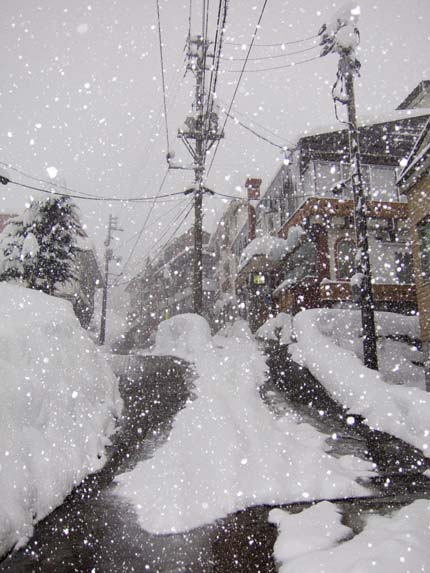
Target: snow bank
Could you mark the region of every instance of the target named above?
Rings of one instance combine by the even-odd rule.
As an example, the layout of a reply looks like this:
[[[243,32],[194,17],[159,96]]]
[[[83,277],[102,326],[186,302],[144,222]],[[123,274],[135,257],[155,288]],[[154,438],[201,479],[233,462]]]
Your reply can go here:
[[[323,501],[295,515],[280,509],[273,509],[269,514],[269,522],[277,526],[279,532],[274,547],[274,554],[276,561],[283,563],[307,554],[332,547],[351,533],[351,529],[341,523],[341,514],[337,506],[329,502]],[[288,571],[287,567],[283,568]]]
[[[364,494],[368,491],[354,481],[357,476],[368,476],[372,465],[351,456],[336,459],[326,453],[326,437],[307,424],[301,424],[293,411],[278,419],[261,400],[258,389],[265,379],[265,360],[246,324],[240,320],[230,328],[229,335],[211,337],[208,325],[203,318],[195,315],[180,315],[162,323],[157,335],[155,351],[162,354],[174,354],[194,363],[196,372],[195,389],[196,398],[177,414],[168,440],[156,451],[153,458],[140,462],[132,471],[117,477],[118,493],[134,504],[141,527],[155,533],[169,533],[188,530],[213,521],[239,509],[262,503],[275,504],[288,501]]]
[[[354,534],[350,528],[341,524],[341,516],[336,507],[328,502],[324,502],[294,515],[280,510],[272,510],[268,519],[279,527],[279,535],[274,547],[275,559],[281,563],[278,573],[313,573],[317,571],[334,573],[380,571],[395,573],[426,571],[429,561],[430,526],[430,502],[426,500],[418,500],[388,516],[369,515],[363,531],[351,539],[346,540],[339,544],[338,542]]]
[[[104,449],[114,428],[116,415],[120,414],[121,402],[118,394],[116,379],[75,317],[70,303],[32,290],[2,283],[0,289],[0,426],[0,555],[16,544],[24,544],[32,533],[33,524],[50,513],[85,476],[101,468],[105,462]]]
[[[256,331],[255,336],[256,339],[279,341],[280,344],[288,344],[291,342],[292,332],[292,316],[286,313],[281,312],[274,317],[268,320]]]
[[[401,343],[389,340],[383,342],[380,354],[381,372],[368,369],[362,364],[362,344],[359,337],[360,325],[360,313],[356,311],[321,309],[305,310],[294,317],[294,328],[298,343],[289,346],[294,360],[307,367],[310,371],[339,403],[346,406],[352,413],[362,415],[371,427],[393,434],[423,451],[426,456],[430,457],[430,395],[422,389],[408,385],[408,377],[416,380],[420,380],[416,370],[422,371],[399,353]],[[393,334],[414,337],[418,334],[416,318],[397,315],[390,313],[377,313],[378,332],[382,335]],[[402,386],[391,383],[400,381],[391,377],[398,372],[402,373]]]

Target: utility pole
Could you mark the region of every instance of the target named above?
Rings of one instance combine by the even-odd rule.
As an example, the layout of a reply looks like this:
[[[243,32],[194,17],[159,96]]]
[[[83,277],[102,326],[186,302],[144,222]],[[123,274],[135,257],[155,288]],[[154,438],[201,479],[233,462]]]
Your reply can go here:
[[[331,52],[337,52],[340,56],[337,75],[337,80],[333,87],[332,93],[335,104],[339,102],[347,107],[351,171],[351,178],[354,206],[354,223],[356,239],[356,272],[351,289],[357,292],[361,309],[364,361],[365,366],[374,370],[378,370],[377,344],[369,251],[367,217],[367,199],[363,184],[356,109],[354,87],[354,76],[359,73],[360,63],[356,57],[355,50],[359,42],[359,31],[352,23],[358,19],[359,9],[354,7],[350,12],[337,18],[335,29],[328,30],[325,25],[319,32],[322,36],[321,43],[324,47],[321,54],[323,56]]]
[[[203,111],[204,89],[204,76],[206,56],[208,44],[200,35],[193,42],[196,47],[196,86],[195,95],[196,123],[195,146],[196,159],[194,168],[195,178],[194,209],[194,250],[193,273],[193,297],[194,313],[201,315],[203,308],[203,225],[203,177],[205,158],[203,154],[204,136],[204,122]]]
[[[99,338],[99,344],[102,345],[105,343],[106,331],[107,300],[108,296],[109,280],[109,267],[110,261],[114,259],[113,250],[110,246],[112,238],[112,231],[122,231],[117,227],[118,221],[118,217],[113,217],[110,213],[108,222],[107,235],[106,239],[104,243],[105,247],[104,268],[104,281],[102,299],[102,305]]]
[[[205,111],[205,80],[206,60],[209,43],[202,35],[189,38],[188,64],[186,68],[195,74],[196,84],[195,90],[194,113],[185,120],[185,127],[178,132],[178,137],[182,140],[193,159],[194,181],[194,187],[189,191],[194,193],[194,228],[193,289],[193,307],[195,313],[201,315],[203,311],[203,195],[211,190],[204,187],[203,183],[206,155],[213,143],[223,137],[218,128],[218,118],[211,105],[206,105]]]
[[[377,343],[374,312],[374,304],[371,279],[371,271],[368,238],[367,215],[367,200],[363,186],[361,163],[361,157],[359,147],[359,135],[356,114],[353,71],[347,54],[342,54],[338,67],[343,69],[345,80],[345,89],[347,101],[349,138],[351,162],[351,178],[354,202],[354,215],[357,251],[356,258],[357,272],[359,279],[359,289],[361,308],[363,339],[364,361],[365,366],[374,370],[378,370]]]

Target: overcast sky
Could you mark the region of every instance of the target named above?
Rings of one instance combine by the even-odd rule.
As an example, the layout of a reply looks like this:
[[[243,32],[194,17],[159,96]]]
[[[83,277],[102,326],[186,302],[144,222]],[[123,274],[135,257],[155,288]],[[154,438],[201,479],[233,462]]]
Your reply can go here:
[[[1,78],[0,83],[0,160],[38,178],[48,179],[47,168],[54,167],[61,181],[79,192],[124,198],[156,195],[166,170],[166,132],[162,115],[163,105],[156,0],[3,0],[0,39]],[[360,21],[362,74],[357,84],[358,114],[377,114],[393,110],[422,79],[430,79],[430,3],[426,0],[362,0]],[[279,144],[292,144],[299,136],[323,126],[337,128],[330,92],[336,74],[337,56],[331,55],[325,58],[276,70],[245,73],[233,107],[233,115]],[[187,164],[191,160],[176,133],[191,108],[195,80],[189,72],[184,79],[185,63],[184,45],[189,25],[189,0],[159,0],[167,87],[170,146],[175,152],[176,160]],[[261,176],[265,189],[283,159],[277,150],[230,120],[207,182],[210,188],[238,196],[247,176]],[[258,45],[295,41],[313,36],[343,3],[312,0],[268,0],[257,39]],[[101,251],[108,214],[118,215],[123,231],[118,250],[125,260],[148,213],[149,205],[77,201],[89,234]],[[262,7],[263,0],[230,0],[223,57],[244,58]],[[156,204],[130,264],[129,272],[136,272],[143,255],[153,253],[174,229],[186,199]],[[276,58],[248,62],[247,70],[281,66],[319,55],[314,39],[281,47],[254,47],[250,58],[280,56]],[[243,62],[222,60],[217,92],[221,103],[230,101],[240,72]],[[1,212],[20,212],[31,195],[12,185],[1,188]],[[168,176],[162,193],[181,191],[192,183],[193,172],[172,171]],[[217,198],[205,198],[205,226],[211,232],[225,205]],[[192,0],[192,34],[201,33],[201,0]],[[213,31],[218,3],[212,0],[210,16]],[[9,177],[31,184],[37,183],[9,170]],[[181,230],[191,223],[190,216]]]

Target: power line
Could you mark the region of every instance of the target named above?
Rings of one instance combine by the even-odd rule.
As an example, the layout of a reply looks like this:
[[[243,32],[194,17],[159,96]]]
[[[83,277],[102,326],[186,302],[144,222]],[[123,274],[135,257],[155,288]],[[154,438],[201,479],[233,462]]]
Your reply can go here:
[[[123,267],[122,274],[124,274],[127,267],[130,261],[133,256],[139,242],[143,233],[146,229],[147,224],[154,208],[156,201],[156,196],[157,198],[165,183],[169,172],[167,168],[163,178],[156,195],[155,196],[147,215],[141,228],[138,234],[135,242]]]
[[[308,52],[317,48],[321,48],[318,44],[312,46],[304,49],[286,53],[268,56],[263,56],[259,57],[249,58],[248,61],[257,61],[277,59]],[[221,56],[221,59],[228,61],[244,61],[246,58],[238,58],[225,56]]]
[[[53,196],[57,195],[76,199],[94,201],[119,202],[130,202],[137,203],[177,196],[184,195],[184,192],[178,192],[161,195],[152,196],[148,197],[132,198],[105,197],[101,196],[95,197],[90,197],[68,193],[55,192],[33,186],[28,185],[11,180],[6,177],[2,177],[2,183],[6,184],[10,183],[27,189],[42,192]]]
[[[234,114],[242,117],[246,119],[249,123],[254,124],[262,130],[279,139],[285,142],[289,147],[292,144],[282,136],[277,133],[261,123],[257,122],[255,118],[251,118],[246,114],[242,112],[235,108],[233,111]],[[221,98],[217,98],[223,105],[228,106],[228,103]],[[224,110],[222,111],[225,113],[227,112]]]
[[[252,128],[246,125],[230,114],[225,110],[220,110],[224,112],[231,119],[233,120],[242,127],[260,139],[273,146],[283,151],[285,150],[285,146],[282,146],[274,142],[273,142],[264,136],[260,134]]]
[[[188,209],[184,216],[179,223],[175,228],[169,237],[167,241],[158,247],[153,254],[153,259],[155,259],[162,250],[172,241],[175,236],[177,232],[186,220],[193,209],[194,203],[192,199],[179,214],[172,223],[174,223],[182,214],[183,216],[184,211],[188,208]],[[166,235],[169,230],[170,226],[166,228],[166,232],[161,235],[155,244],[158,244]]]
[[[188,42],[189,42],[191,35],[191,31],[192,13],[192,0],[189,0],[189,5],[188,24]]]
[[[315,35],[292,41],[283,42],[277,43],[266,44],[256,43],[253,45],[256,47],[275,47],[298,44],[301,43],[318,38],[320,34],[315,34]],[[241,46],[245,45],[244,44],[244,43],[226,42],[226,45]]]
[[[157,12],[158,23],[159,41],[160,59],[162,83],[163,97],[165,128],[166,134],[167,150],[171,149],[170,148],[169,135],[167,114],[166,93],[165,79],[164,70],[164,61],[162,43],[161,25],[160,16],[159,0],[156,0]]]
[[[219,0],[217,19],[216,32],[213,53],[212,67],[208,92],[208,102],[206,114],[206,118],[207,124],[206,129],[209,129],[213,110],[219,71],[224,32],[227,16],[227,7],[228,5],[227,0]],[[207,139],[205,141],[205,152],[204,154],[205,158],[208,151],[214,143],[214,139],[209,147]]]
[[[286,68],[299,66],[299,65],[318,60],[324,56],[318,55],[318,56],[295,62],[279,66],[250,70],[246,70],[245,73],[259,73],[269,71],[282,69]],[[242,76],[243,72],[244,71],[236,69],[238,70],[224,70],[225,72],[232,73],[236,73],[240,72]]]
[[[256,38],[257,31],[261,22],[268,0],[264,0],[264,3],[257,23],[254,32],[245,60],[243,64],[242,69],[233,94],[228,110],[228,114],[230,114],[234,101],[238,91],[241,80],[243,76],[248,59]],[[207,172],[207,177],[210,172],[220,144],[220,139],[218,139],[215,149],[209,168]],[[221,133],[224,132],[225,127],[228,120],[228,116],[227,114],[221,131]]]
[[[54,181],[36,177],[5,162],[1,161],[0,160],[0,164],[4,166],[8,169],[20,174],[29,179],[40,182],[53,187],[74,193],[80,193],[83,195],[90,197],[97,197],[97,195],[89,193],[83,192],[79,192],[75,190],[64,185],[59,184]]]
[[[179,207],[177,206],[181,206],[181,202],[177,201],[175,201],[173,207],[172,207],[165,212],[161,214],[158,218],[154,219],[151,223],[146,226],[146,230],[152,228],[158,224],[159,224],[161,220],[162,220],[169,215]],[[125,245],[136,239],[137,235],[141,234],[139,229],[125,241]]]
[[[240,197],[234,196],[215,191],[214,194],[215,198],[217,196],[223,197],[221,198],[226,198],[234,200],[244,200]]]

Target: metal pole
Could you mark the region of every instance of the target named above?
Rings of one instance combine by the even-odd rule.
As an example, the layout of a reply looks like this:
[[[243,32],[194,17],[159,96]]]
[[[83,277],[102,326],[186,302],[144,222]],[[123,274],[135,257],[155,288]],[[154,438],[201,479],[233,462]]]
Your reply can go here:
[[[345,89],[347,102],[351,169],[351,175],[354,203],[354,210],[356,241],[357,250],[356,257],[356,269],[361,279],[360,288],[360,297],[363,337],[364,363],[366,367],[378,370],[377,345],[374,312],[374,305],[371,280],[371,272],[369,252],[367,221],[367,204],[363,186],[360,151],[359,146],[359,136],[356,113],[354,86],[354,73],[348,54],[342,54],[339,64],[339,68],[345,80]]]

